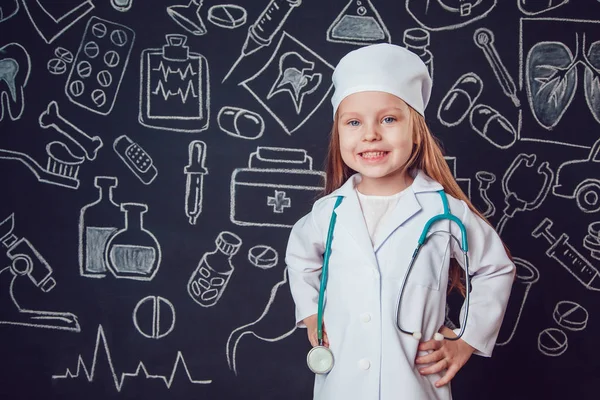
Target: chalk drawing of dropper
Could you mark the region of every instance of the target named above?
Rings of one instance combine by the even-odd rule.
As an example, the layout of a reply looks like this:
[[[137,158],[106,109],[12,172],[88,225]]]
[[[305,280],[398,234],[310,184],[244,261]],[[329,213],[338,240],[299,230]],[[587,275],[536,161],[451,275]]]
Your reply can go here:
[[[553,223],[550,219],[546,218],[532,231],[532,236],[536,238],[542,236],[552,245],[546,250],[546,255],[559,263],[581,283],[589,290],[600,291],[600,274],[596,268],[568,242],[569,236],[563,233],[557,240],[548,230],[552,227]]]

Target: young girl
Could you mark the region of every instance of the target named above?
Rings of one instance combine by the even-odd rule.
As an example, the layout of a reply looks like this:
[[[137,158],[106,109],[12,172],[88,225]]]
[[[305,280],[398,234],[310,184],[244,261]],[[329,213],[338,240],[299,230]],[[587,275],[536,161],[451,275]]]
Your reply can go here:
[[[323,256],[332,212],[336,214],[337,221],[333,230],[324,311],[324,343],[332,352],[336,362],[329,373],[316,375],[314,399],[410,399],[451,399],[450,381],[473,353],[490,357],[504,314],[515,272],[514,265],[497,233],[473,206],[454,180],[440,149],[425,123],[424,113],[431,91],[431,81],[426,67],[418,56],[399,46],[379,43],[352,51],[339,62],[333,75],[335,91],[332,99],[334,119],[327,161],[326,195],[315,202],[311,212],[296,223],[291,232],[286,255],[291,290],[296,306],[297,327],[308,327],[308,337],[313,346],[317,346],[317,310]],[[466,226],[469,250],[468,272],[471,279],[470,305],[463,337],[457,340],[440,339],[438,332],[450,339],[459,333],[444,326],[448,282],[465,292],[461,277],[466,266],[461,248],[461,231],[457,224],[446,219],[432,223],[427,241],[420,250],[405,285],[402,299],[397,306],[403,280],[419,238],[427,221],[445,210],[441,190],[446,192],[450,212]],[[411,336],[401,331],[398,326],[409,332],[419,332]],[[334,211],[334,205],[340,196],[342,201]],[[463,306],[460,320],[467,309]]]

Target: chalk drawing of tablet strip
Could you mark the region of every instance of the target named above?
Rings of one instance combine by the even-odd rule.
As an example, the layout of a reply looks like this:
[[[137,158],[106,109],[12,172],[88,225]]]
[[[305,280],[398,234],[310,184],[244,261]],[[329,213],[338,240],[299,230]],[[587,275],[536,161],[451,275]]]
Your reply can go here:
[[[288,228],[309,211],[312,204],[324,190],[325,174],[320,171],[312,171],[312,159],[307,155],[306,150],[264,147],[258,147],[256,152],[250,155],[249,168],[242,168],[234,170],[231,180],[231,200],[230,221],[237,225],[280,227]]]

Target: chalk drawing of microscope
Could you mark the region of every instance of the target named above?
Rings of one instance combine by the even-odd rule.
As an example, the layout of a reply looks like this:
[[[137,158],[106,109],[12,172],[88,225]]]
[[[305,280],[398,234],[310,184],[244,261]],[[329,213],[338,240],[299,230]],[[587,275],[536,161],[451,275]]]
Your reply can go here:
[[[51,276],[53,271],[46,261],[27,239],[23,238],[18,239],[12,232],[14,228],[14,213],[0,223],[0,244],[6,251],[6,255],[11,262],[9,266],[0,269],[0,324],[18,325],[39,328],[44,328],[80,332],[80,326],[77,318],[74,314],[67,312],[29,310],[22,307],[15,296],[15,284],[18,279],[27,277],[35,287],[39,288],[43,292],[49,292],[55,287],[56,282]]]

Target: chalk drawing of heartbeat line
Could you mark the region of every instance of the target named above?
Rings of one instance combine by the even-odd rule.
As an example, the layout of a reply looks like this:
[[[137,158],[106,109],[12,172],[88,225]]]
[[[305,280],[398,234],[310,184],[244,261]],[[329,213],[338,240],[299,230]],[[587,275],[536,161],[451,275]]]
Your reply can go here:
[[[191,92],[191,96],[197,98],[198,96],[194,90],[194,82],[190,80],[187,85],[184,92],[181,87],[174,92],[170,90],[166,90],[164,86],[162,81],[159,81],[156,88],[151,94],[156,95],[161,94],[165,101],[170,97],[179,96],[181,97],[182,103],[186,103],[188,97]]]
[[[145,376],[146,379],[158,379],[162,380],[167,388],[171,388],[179,366],[183,368],[190,383],[197,384],[210,384],[213,380],[194,380],[191,376],[181,351],[177,351],[177,356],[171,373],[169,377],[162,375],[154,375],[149,373],[145,365],[140,361],[134,373],[127,372],[121,373],[120,379],[115,369],[112,360],[110,350],[108,346],[102,325],[99,325],[91,369],[87,368],[81,354],[78,356],[77,369],[73,374],[68,368],[64,374],[60,375],[52,375],[52,379],[70,379],[83,378],[82,371],[89,382],[93,382],[96,370],[97,360],[101,343],[108,361],[108,365],[111,372],[116,390],[120,392],[127,377],[134,377]],[[142,371],[144,375],[141,375]]]
[[[168,76],[174,74],[178,74],[182,82],[188,75],[193,76],[197,75],[192,66],[192,64],[187,64],[182,73],[181,68],[177,68],[173,69],[169,66],[170,67],[165,67],[162,60],[157,68],[152,68],[152,71],[159,71],[162,73],[164,81],[168,81]]]

